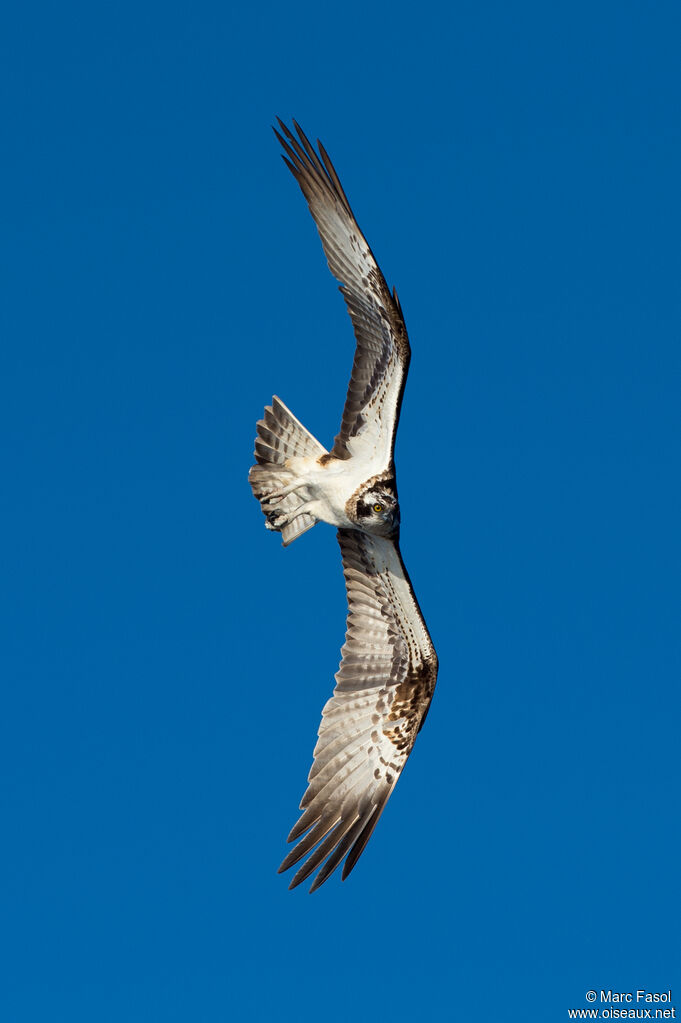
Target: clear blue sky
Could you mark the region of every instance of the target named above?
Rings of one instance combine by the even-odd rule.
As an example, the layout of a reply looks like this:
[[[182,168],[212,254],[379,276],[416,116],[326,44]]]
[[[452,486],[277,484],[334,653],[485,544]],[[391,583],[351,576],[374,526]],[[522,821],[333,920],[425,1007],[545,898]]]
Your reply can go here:
[[[585,1004],[586,989],[673,990],[681,1013],[679,750],[681,464],[679,5],[631,3],[154,4],[23,4],[2,16],[0,71],[3,92],[0,371],[2,566],[0,729],[3,1023],[409,1020],[552,1023]],[[276,874],[308,772],[321,708],[331,691],[344,631],[345,597],[334,531],[319,526],[285,551],[268,532],[247,484],[256,420],[275,391],[325,444],[337,430],[353,353],[353,334],[302,197],[280,158],[269,126],[277,113],[323,139],[389,283],[397,285],[414,349],[397,449],[404,555],[441,659],[440,679],[431,713],[383,819],[349,881],[334,877],[313,897]]]

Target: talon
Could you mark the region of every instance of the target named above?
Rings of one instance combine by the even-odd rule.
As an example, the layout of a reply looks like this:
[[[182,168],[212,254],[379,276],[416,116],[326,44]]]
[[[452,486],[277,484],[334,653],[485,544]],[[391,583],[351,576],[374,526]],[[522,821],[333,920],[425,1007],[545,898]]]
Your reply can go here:
[[[273,491],[264,498],[268,504],[279,503],[285,497],[294,492],[301,485],[300,480],[297,480],[292,483],[282,488]]]

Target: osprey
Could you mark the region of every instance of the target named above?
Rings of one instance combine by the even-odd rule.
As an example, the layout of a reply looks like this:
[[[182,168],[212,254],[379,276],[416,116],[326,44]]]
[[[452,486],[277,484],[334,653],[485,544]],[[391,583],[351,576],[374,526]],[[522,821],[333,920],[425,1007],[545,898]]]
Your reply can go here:
[[[287,841],[299,841],[280,866],[280,872],[307,857],[290,884],[291,889],[309,877],[322,863],[310,891],[319,887],[347,855],[342,876],[345,880],[365,847],[406,762],[429,708],[437,676],[437,657],[401,556],[398,542],[400,518],[393,455],[395,436],[410,357],[409,340],[396,292],[391,293],[352,212],[333,165],[320,142],[317,153],[295,121],[296,136],[279,120],[283,135],[274,129],[284,149],[283,157],[302,190],[316,224],[331,272],[338,280],[354,327],[356,349],[340,431],[328,452],[276,396],[257,425],[254,465],[248,479],[265,515],[267,528],[281,532],[285,547],[320,520],[337,527],[348,600],[347,632],[333,696],[325,705],[300,816]]]

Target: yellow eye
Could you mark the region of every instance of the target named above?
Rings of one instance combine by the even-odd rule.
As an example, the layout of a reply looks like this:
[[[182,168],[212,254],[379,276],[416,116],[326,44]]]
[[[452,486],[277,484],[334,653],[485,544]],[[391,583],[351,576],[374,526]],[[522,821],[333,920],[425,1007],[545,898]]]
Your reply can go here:
[[[375,503],[373,507],[373,510],[378,513],[382,511],[383,509],[383,505],[379,503]]]

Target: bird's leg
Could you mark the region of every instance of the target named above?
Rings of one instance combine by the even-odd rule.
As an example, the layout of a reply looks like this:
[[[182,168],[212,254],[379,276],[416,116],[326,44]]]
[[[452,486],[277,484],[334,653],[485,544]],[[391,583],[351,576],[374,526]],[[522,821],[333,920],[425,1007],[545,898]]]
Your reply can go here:
[[[287,525],[304,512],[310,512],[314,513],[313,509],[318,508],[318,502],[315,500],[308,500],[287,512],[279,512],[273,511],[267,514],[266,520],[266,524],[268,528],[281,531],[282,528]]]
[[[268,505],[279,503],[285,497],[292,493],[300,487],[305,485],[303,481],[299,478],[297,478],[288,485],[268,493],[264,499]]]

